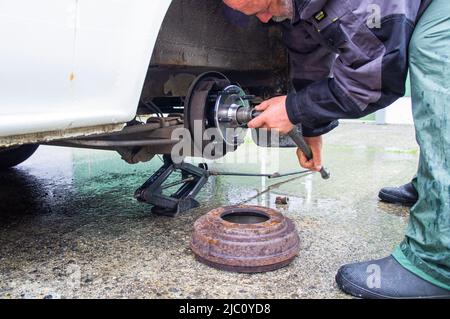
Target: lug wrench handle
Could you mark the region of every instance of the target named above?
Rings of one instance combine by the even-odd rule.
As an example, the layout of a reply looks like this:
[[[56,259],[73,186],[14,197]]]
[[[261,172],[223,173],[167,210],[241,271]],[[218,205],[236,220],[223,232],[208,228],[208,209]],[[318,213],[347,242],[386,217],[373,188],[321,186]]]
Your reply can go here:
[[[311,149],[304,139],[303,135],[298,126],[295,126],[288,134],[288,135],[305,155],[308,160],[312,160],[313,158],[313,154]],[[320,173],[323,179],[326,180],[330,178],[330,173],[324,166],[320,171]]]
[[[299,126],[295,126],[288,134],[288,135],[295,143],[305,155],[308,160],[312,160],[313,158],[313,154],[311,149],[304,139],[303,134],[300,127]],[[324,167],[320,170],[321,177],[325,180],[329,179],[331,176],[329,171]],[[259,111],[254,110],[250,113],[251,115],[252,120],[253,119],[264,113]]]

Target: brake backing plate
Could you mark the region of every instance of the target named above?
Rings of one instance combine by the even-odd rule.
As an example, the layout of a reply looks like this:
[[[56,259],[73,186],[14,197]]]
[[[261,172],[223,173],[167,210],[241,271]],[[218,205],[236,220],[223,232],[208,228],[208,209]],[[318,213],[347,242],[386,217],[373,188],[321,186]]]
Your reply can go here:
[[[247,106],[249,102],[244,99],[245,93],[239,86],[233,85],[226,76],[218,72],[207,72],[197,77],[195,81],[192,83],[185,101],[184,113],[185,123],[185,127],[189,130],[193,142],[194,156],[210,159],[215,159],[223,157],[227,152],[236,150],[238,146],[242,144],[247,131],[246,128],[237,128],[228,124],[227,119],[223,118],[229,108],[246,105]],[[209,149],[214,149],[210,153]],[[208,151],[205,151],[208,146]]]

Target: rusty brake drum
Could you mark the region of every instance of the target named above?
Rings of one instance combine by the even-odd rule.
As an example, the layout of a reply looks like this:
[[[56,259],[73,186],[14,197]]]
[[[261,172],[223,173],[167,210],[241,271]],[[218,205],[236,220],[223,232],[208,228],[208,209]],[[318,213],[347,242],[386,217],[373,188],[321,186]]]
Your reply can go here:
[[[300,241],[295,225],[292,220],[273,209],[255,206],[231,206],[218,208],[201,217],[195,222],[193,235],[191,241],[191,248],[199,261],[212,267],[227,271],[247,273],[255,273],[275,270],[289,265],[299,253]]]

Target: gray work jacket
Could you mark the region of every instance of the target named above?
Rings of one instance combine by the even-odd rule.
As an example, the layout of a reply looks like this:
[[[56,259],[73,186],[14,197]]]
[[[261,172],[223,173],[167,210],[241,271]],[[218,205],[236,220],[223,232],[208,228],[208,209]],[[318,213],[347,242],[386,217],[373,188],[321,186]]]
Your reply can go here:
[[[359,118],[388,106],[405,94],[405,85],[408,68],[408,47],[416,24],[421,14],[432,0],[294,0],[295,14],[293,21],[282,22],[284,33],[284,41],[289,51],[293,81],[296,87],[296,93],[289,94],[287,100],[287,110],[291,122],[303,125],[306,136],[322,135],[337,126],[337,119]]]

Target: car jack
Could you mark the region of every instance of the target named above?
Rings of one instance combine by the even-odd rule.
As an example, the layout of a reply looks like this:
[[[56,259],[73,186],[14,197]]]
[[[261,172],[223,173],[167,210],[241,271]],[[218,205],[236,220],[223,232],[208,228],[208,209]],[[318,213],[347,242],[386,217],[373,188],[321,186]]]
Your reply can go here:
[[[311,174],[312,172],[308,170],[304,170],[286,173],[282,174],[278,173],[272,174],[256,174],[232,172],[218,172],[209,170],[207,164],[201,164],[198,166],[183,162],[179,164],[174,163],[169,155],[165,155],[163,158],[164,163],[162,167],[151,176],[135,193],[135,197],[138,201],[147,203],[153,205],[152,212],[157,215],[172,217],[178,216],[179,214],[200,206],[199,202],[195,200],[195,196],[199,193],[208,180],[209,176],[228,176],[263,177],[271,179],[275,179],[297,175],[302,175],[301,177]],[[177,171],[181,172],[181,180],[166,183],[172,174]],[[176,192],[171,195],[164,194],[164,191],[179,185],[181,185]]]
[[[163,158],[164,163],[162,167],[151,176],[135,193],[135,197],[138,201],[153,204],[152,213],[164,216],[175,217],[179,214],[200,206],[200,204],[194,198],[206,183],[209,175],[207,169],[201,166],[195,166],[191,164],[183,162],[179,164],[174,163],[169,155],[165,155]],[[181,180],[167,183],[166,182],[175,171],[181,172]],[[164,191],[179,185],[181,185],[176,192],[171,195],[165,195]]]

